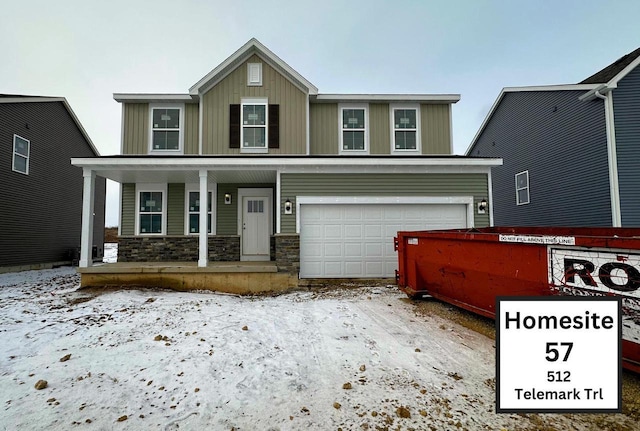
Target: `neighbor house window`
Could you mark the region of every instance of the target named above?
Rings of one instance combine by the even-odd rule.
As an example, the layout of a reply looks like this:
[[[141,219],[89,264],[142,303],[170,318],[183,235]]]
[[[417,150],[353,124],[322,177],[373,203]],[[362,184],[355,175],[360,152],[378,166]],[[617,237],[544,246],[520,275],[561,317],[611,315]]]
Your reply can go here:
[[[244,99],[241,105],[241,116],[242,120],[241,127],[241,141],[243,150],[266,150],[268,147],[267,143],[268,103],[266,99]]]
[[[162,191],[139,191],[139,234],[163,234],[163,199],[164,195]]]
[[[30,141],[26,139],[14,134],[13,145],[13,160],[12,169],[13,171],[28,175],[29,171],[30,143]]]
[[[200,220],[200,198],[199,200],[200,193],[197,191],[190,191],[188,194],[188,232],[191,234],[195,234],[200,232],[199,226]],[[208,226],[207,231],[211,234],[212,208],[212,192],[208,192],[207,213]]]
[[[419,111],[418,106],[390,106],[391,115],[392,151],[400,153],[405,152],[410,152],[414,153],[420,150]]]
[[[176,152],[181,151],[182,145],[182,131],[181,126],[182,122],[182,113],[183,111],[181,107],[160,107],[156,106],[151,108],[151,152]]]
[[[367,127],[368,119],[367,107],[363,106],[342,106],[339,111],[340,113],[340,123],[341,127],[340,134],[340,151],[345,153],[354,152],[368,152],[368,147],[367,143],[368,139]]]
[[[517,205],[522,205],[530,203],[529,184],[529,175],[528,171],[524,171],[515,175],[516,197]]]

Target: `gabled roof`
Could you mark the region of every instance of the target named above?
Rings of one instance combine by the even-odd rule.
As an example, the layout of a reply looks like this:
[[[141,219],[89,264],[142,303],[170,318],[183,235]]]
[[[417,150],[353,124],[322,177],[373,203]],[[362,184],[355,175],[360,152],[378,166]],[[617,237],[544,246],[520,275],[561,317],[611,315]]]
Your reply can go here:
[[[14,95],[0,94],[0,103],[31,103],[36,102],[40,103],[47,102],[61,102],[85,139],[96,156],[100,156],[99,152],[92,141],[67,101],[64,97],[31,96],[27,95]]]
[[[197,95],[202,94],[234,70],[247,59],[251,56],[255,54],[268,63],[277,70],[308,93],[314,95],[318,93],[318,89],[301,75],[256,39],[252,38],[244,45],[190,88],[189,95]]]
[[[498,106],[499,106],[506,93],[529,92],[552,91],[589,91],[599,86],[596,84],[568,84],[566,85],[532,86],[526,87],[507,87],[503,88],[496,100],[492,106],[476,134],[470,144],[465,153],[468,157],[470,155],[474,146],[484,130]]]
[[[640,56],[640,48],[637,49],[625,55],[603,69],[580,82],[580,84],[600,84],[609,83],[615,79],[616,83],[623,76],[617,77],[624,72],[624,76],[638,64],[637,60]]]

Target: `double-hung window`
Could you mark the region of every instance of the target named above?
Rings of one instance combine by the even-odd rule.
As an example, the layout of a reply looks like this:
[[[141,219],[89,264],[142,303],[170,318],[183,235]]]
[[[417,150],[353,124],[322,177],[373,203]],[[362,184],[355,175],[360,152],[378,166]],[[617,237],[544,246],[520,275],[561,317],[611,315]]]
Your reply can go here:
[[[249,150],[266,151],[268,147],[268,136],[267,132],[268,118],[268,103],[267,99],[243,99],[241,106],[241,146],[242,150]]]
[[[183,112],[183,107],[179,106],[164,106],[159,105],[155,106],[151,106],[151,152],[162,153],[182,153],[182,143],[183,139],[182,134]]]
[[[188,234],[195,234],[200,232],[199,224],[200,222],[200,192],[196,191],[189,191],[188,194]],[[207,232],[211,234],[212,200],[212,192],[208,192],[207,213],[207,217],[208,225]]]
[[[340,140],[340,152],[345,154],[352,153],[368,153],[368,111],[366,106],[354,106],[344,105],[339,108]]]
[[[164,193],[161,191],[139,191],[139,234],[163,234],[163,218],[164,208],[163,203]]]
[[[415,153],[420,152],[420,125],[419,110],[418,106],[394,106],[390,106],[391,124],[392,153]]]
[[[13,145],[13,159],[12,170],[23,174],[28,175],[29,173],[30,141],[26,139],[14,134]]]
[[[529,204],[530,200],[529,185],[529,175],[528,171],[523,171],[515,175],[516,200],[517,205]]]

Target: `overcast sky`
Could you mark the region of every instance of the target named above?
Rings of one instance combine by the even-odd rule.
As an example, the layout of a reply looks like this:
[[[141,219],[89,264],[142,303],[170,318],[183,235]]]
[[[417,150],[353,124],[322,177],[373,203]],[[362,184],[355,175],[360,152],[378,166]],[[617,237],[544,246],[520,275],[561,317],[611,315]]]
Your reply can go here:
[[[183,93],[252,37],[256,38],[318,88],[320,93],[457,93],[462,99],[453,108],[454,154],[463,154],[499,93],[503,87],[576,83],[640,46],[640,0],[536,0],[526,1],[452,0],[430,1],[375,0],[217,1],[197,0],[165,1],[23,0],[3,3],[0,13],[0,93],[65,97],[102,155],[117,154],[120,148],[121,106],[113,100],[113,93]],[[117,225],[117,187],[109,186],[107,225]]]

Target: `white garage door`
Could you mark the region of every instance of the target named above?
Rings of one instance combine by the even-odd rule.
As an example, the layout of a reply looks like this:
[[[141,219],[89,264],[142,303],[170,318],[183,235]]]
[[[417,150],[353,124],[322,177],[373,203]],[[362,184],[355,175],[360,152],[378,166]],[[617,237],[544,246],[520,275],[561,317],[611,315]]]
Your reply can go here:
[[[411,230],[462,228],[467,227],[467,212],[466,205],[456,204],[305,204],[300,206],[300,278],[341,278],[394,277],[397,266],[397,256],[393,246],[393,239],[398,231]]]

